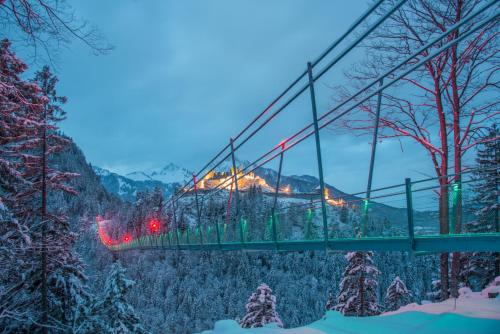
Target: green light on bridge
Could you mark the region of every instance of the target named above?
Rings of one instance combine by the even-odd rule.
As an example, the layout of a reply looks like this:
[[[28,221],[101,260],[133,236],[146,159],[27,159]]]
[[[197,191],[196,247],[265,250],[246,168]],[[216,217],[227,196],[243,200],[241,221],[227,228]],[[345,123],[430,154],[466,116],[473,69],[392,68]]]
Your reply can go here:
[[[365,213],[367,213],[369,205],[369,200],[367,199],[363,199],[363,209]]]

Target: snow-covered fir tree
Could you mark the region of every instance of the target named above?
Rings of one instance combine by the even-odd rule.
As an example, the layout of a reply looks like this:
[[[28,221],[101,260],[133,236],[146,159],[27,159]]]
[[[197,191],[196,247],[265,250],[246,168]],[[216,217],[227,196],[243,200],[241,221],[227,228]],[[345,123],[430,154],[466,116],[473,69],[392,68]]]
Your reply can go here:
[[[42,70],[37,72],[34,82],[39,88],[40,98],[43,103],[43,110],[37,114],[37,132],[24,146],[22,176],[27,181],[25,187],[17,195],[17,214],[29,224],[32,242],[31,257],[36,259],[41,258],[41,263],[33,267],[28,274],[30,285],[28,290],[32,295],[30,320],[21,325],[21,329],[27,327],[31,331],[39,330],[42,325],[68,332],[93,328],[88,317],[92,301],[92,297],[86,284],[87,279],[84,273],[82,262],[73,249],[76,241],[76,235],[72,231],[65,212],[60,208],[65,196],[75,195],[76,191],[67,184],[76,174],[60,170],[52,160],[54,154],[61,152],[68,146],[69,140],[58,133],[57,123],[64,119],[65,113],[61,106],[67,101],[65,97],[58,96],[56,90],[57,78],[50,71],[46,65]]]
[[[335,300],[334,294],[330,291],[328,294],[328,296],[325,308],[327,309],[325,310],[334,310],[336,305]]]
[[[126,295],[135,283],[135,282],[129,279],[125,275],[126,271],[122,266],[120,262],[116,260],[112,265],[105,283],[105,289],[103,298],[97,302],[93,309],[93,313],[99,317],[100,321],[98,325],[98,333],[121,334],[136,334],[147,333],[136,314],[132,305],[127,302]]]
[[[467,222],[465,227],[467,232],[473,233],[492,232],[499,232],[499,207],[498,197],[500,193],[500,148],[499,131],[496,125],[492,125],[484,139],[484,143],[478,148],[476,159],[477,167],[474,173],[474,178],[473,187],[474,195],[470,204],[474,211],[475,219]],[[461,277],[463,282],[474,290],[478,291],[485,287],[492,279],[500,274],[500,258],[499,253],[476,252],[464,254],[462,261]]]
[[[54,212],[48,209],[48,201],[57,198],[56,191],[74,192],[65,184],[74,174],[62,172],[52,166],[50,160],[54,153],[61,151],[66,140],[58,134],[56,123],[65,115],[59,105],[65,102],[65,98],[57,96],[55,89],[56,79],[45,66],[32,82],[23,81],[20,76],[27,68],[10,49],[10,42],[3,40],[0,47],[1,81],[1,118],[2,128],[0,142],[0,201],[2,205],[1,248],[10,252],[2,252],[2,272],[7,275],[0,288],[1,299],[6,302],[2,307],[1,327],[14,332],[39,332],[46,326],[64,332],[71,332],[74,326],[83,327],[87,320],[86,313],[90,304],[90,295],[86,287],[80,261],[72,252],[74,238],[62,211]]]
[[[434,274],[434,277],[431,282],[431,289],[426,294],[426,298],[434,302],[438,302],[442,300],[441,295],[441,283],[440,279],[436,278]]]
[[[374,265],[372,258],[374,252],[360,252],[349,252],[345,257],[348,263],[343,275],[342,281],[340,283],[340,289],[335,310],[339,311],[346,316],[368,316],[380,314],[380,308],[377,299],[377,288],[378,284],[377,279],[380,273]]]
[[[12,50],[10,41],[5,39],[0,42],[0,175],[0,296],[1,303],[0,310],[0,327],[9,332],[13,332],[17,322],[26,319],[26,306],[30,304],[30,294],[25,290],[29,284],[25,278],[28,270],[37,264],[37,260],[28,256],[31,245],[31,239],[28,226],[24,220],[18,220],[13,211],[16,201],[16,197],[21,188],[26,184],[20,171],[22,164],[22,149],[25,143],[33,133],[35,126],[35,113],[40,111],[41,105],[38,100],[38,87],[33,83],[23,80],[22,76],[27,69],[26,64],[16,56]]]
[[[397,310],[401,307],[410,303],[411,297],[411,292],[407,288],[403,281],[397,275],[387,290],[385,297],[385,306],[386,310],[392,311]]]
[[[0,197],[4,205],[10,206],[16,201],[15,197],[20,186],[25,182],[20,171],[22,164],[22,151],[26,144],[35,134],[38,123],[36,117],[40,112],[43,105],[39,97],[39,87],[35,84],[21,79],[27,69],[27,65],[17,57],[11,48],[11,42],[4,38],[0,43],[0,122],[1,126],[0,137]]]
[[[0,202],[0,296],[1,303],[0,308],[0,328],[2,328],[7,332],[15,331],[16,323],[18,319],[24,319],[26,308],[30,303],[30,295],[27,291],[28,284],[24,278],[25,274],[33,263],[32,259],[27,256],[31,243],[31,239],[27,227],[16,219],[12,217],[6,206]]]
[[[276,298],[272,293],[272,291],[269,286],[265,284],[261,284],[249,299],[246,305],[246,314],[240,322],[240,325],[244,328],[262,327],[267,324],[272,323],[276,323],[279,327],[283,327],[283,324],[276,310]]]

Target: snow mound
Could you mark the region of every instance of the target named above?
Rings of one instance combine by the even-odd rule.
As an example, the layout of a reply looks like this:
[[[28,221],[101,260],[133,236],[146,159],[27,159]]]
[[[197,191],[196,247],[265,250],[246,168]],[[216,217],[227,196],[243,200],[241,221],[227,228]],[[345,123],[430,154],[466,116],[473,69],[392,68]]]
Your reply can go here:
[[[291,329],[284,329],[279,327],[275,324],[269,324],[263,327],[259,328],[254,328],[250,329],[242,328],[236,321],[232,320],[223,320],[215,322],[214,330],[205,331],[200,334],[254,334],[252,333],[261,334],[303,334],[322,334],[326,333],[317,329],[303,327],[299,328]]]
[[[379,316],[365,317],[345,317],[341,313],[329,310],[323,318],[304,327],[289,329],[278,328],[274,323],[261,328],[242,329],[237,322],[232,320],[224,320],[216,322],[214,329],[201,334],[340,334],[346,333],[353,334],[398,334],[403,333],[436,334],[450,333],[459,334],[498,334],[500,326],[500,297],[494,298],[488,298],[488,292],[495,291],[500,287],[500,278],[481,292],[473,292],[468,289],[462,289],[459,299],[451,299],[438,303],[409,304],[396,311],[385,313]]]
[[[273,324],[260,328],[242,329],[235,320],[225,320],[216,322],[214,330],[201,332],[204,334],[324,334],[399,334],[403,333],[436,334],[450,333],[459,334],[497,334],[500,327],[500,320],[474,318],[452,313],[434,314],[419,312],[405,312],[390,315],[367,317],[346,317],[335,311],[329,311],[322,319],[307,326],[291,329],[282,329]]]
[[[451,298],[442,302],[436,303],[428,303],[421,305],[414,303],[402,307],[397,311],[385,313],[381,316],[385,316],[414,311],[422,312],[432,314],[442,314],[447,313],[458,314],[464,316],[476,318],[484,318],[500,320],[500,298],[488,298],[489,292],[500,292],[500,286],[496,285],[496,281],[495,281],[482,291],[480,292],[473,292],[468,288],[461,288],[459,291],[459,298],[455,299]]]

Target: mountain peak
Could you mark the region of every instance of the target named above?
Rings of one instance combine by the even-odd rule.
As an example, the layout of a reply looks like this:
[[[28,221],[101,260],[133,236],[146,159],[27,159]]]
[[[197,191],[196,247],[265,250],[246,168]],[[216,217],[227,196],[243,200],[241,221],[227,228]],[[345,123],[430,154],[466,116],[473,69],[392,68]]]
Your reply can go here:
[[[160,172],[174,172],[182,169],[181,167],[173,163],[169,163],[162,168]]]
[[[96,175],[99,176],[107,176],[111,174],[111,172],[109,170],[99,167],[93,165],[92,168]]]
[[[126,177],[131,179],[135,181],[159,181],[166,184],[175,183],[183,183],[192,177],[192,173],[188,170],[177,165],[173,163],[169,163],[161,168],[157,168],[144,171],[137,171],[126,174]]]
[[[144,172],[140,171],[135,171],[137,172],[132,172],[125,175],[126,177],[135,181],[141,181],[154,180],[149,175]]]

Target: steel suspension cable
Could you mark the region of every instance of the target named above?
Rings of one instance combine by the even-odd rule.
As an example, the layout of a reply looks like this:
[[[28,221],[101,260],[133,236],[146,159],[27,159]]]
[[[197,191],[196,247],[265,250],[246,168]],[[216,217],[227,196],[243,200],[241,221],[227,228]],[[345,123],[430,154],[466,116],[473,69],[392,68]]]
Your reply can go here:
[[[313,67],[319,63],[334,49],[343,41],[372,13],[386,0],[378,0],[367,10],[336,40],[311,63]],[[305,69],[297,79],[296,79],[277,97],[260,113],[241,131],[234,137],[234,141],[238,139],[249,129],[263,116],[301,80],[308,73]],[[266,125],[276,116],[307,89],[308,85],[306,85],[297,93],[293,96],[239,144],[234,147],[234,152],[244,144]],[[374,30],[388,17],[396,10],[404,4],[408,0],[400,0],[384,17],[378,20],[376,24],[372,25],[362,36],[365,36]],[[327,67],[328,69],[343,58],[350,50],[360,43],[364,37],[359,38],[341,53],[343,54],[335,58],[334,62],[331,62]],[[229,147],[229,143],[195,175],[199,178],[200,174],[214,162]],[[184,196],[185,193],[191,191],[192,187],[187,190],[185,189],[193,182],[190,180],[181,188],[184,190],[180,197]],[[212,168],[216,168],[231,155],[227,154],[220,162]],[[322,70],[323,73],[314,80],[316,80],[328,70]],[[201,179],[202,179],[209,173],[207,172]]]
[[[331,119],[320,125],[318,129],[322,129],[342,117],[362,104],[380,92],[388,88],[419,67],[445,50],[455,45],[492,21],[497,19],[500,15],[497,11],[497,13],[483,20],[471,30],[446,44],[432,53],[425,57],[419,62],[411,66],[401,74],[394,79],[386,83],[375,90],[353,106]],[[446,31],[399,64],[376,79],[348,99],[321,116],[318,120],[322,121],[327,117],[355,98],[357,96],[379,82],[381,78],[386,77],[399,68],[441,39],[471,20],[500,0],[495,0],[481,8]],[[314,134],[314,130],[301,137],[286,147],[283,151],[287,151]],[[302,133],[313,126],[313,122],[311,124],[299,131],[298,133]],[[279,153],[274,155],[266,161],[270,161],[279,155]],[[295,133],[293,138],[297,137]]]
[[[479,22],[473,29],[444,45],[432,53],[425,57],[419,62],[411,66],[405,71],[397,77],[381,86],[366,97],[345,111],[324,123],[319,127],[322,129],[359,106],[378,93],[383,91],[419,67],[445,50],[458,43],[472,34],[490,22],[498,18],[499,14],[497,13]],[[471,20],[499,1],[500,0],[493,0],[451,27],[433,40],[422,47],[397,65],[380,76],[348,99],[321,116],[319,120],[323,120],[362,93],[380,81],[381,78],[384,78],[403,66],[411,60],[440,40]],[[311,131],[269,158],[242,176],[247,175],[258,168],[277,157],[280,153],[288,150],[315,133]],[[310,124],[291,137],[291,140],[295,138],[314,124]],[[248,138],[238,145],[235,149],[242,146]],[[265,154],[267,155],[275,150],[274,149]],[[258,161],[262,160],[263,156],[256,160]],[[320,72],[326,73],[325,69]],[[219,189],[214,192],[216,193],[222,189]],[[274,113],[268,120],[272,119]],[[315,77],[318,79],[319,75]]]

